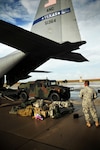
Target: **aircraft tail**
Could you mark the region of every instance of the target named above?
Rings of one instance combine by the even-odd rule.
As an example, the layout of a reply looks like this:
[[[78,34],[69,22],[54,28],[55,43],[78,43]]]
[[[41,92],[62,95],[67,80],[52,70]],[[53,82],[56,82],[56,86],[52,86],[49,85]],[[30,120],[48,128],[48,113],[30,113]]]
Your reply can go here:
[[[37,13],[31,29],[32,32],[42,36],[59,43],[63,43],[67,41],[72,42],[76,42],[81,41],[79,30],[77,24],[75,15],[73,7],[72,2],[71,0],[41,0],[39,5]]]

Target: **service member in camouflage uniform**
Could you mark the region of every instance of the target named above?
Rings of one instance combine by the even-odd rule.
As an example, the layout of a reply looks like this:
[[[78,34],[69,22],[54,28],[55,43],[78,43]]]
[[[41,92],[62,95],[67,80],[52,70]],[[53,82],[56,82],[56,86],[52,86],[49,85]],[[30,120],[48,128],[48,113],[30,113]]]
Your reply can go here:
[[[80,92],[80,96],[82,99],[82,104],[84,116],[85,116],[86,124],[88,127],[91,127],[91,121],[90,123],[91,119],[91,117],[92,115],[93,120],[95,123],[96,127],[100,126],[99,125],[97,114],[93,99],[94,99],[98,96],[97,95],[94,89],[90,87],[89,86],[89,81],[85,81],[84,84],[85,87],[83,89],[82,88]],[[91,116],[90,115],[91,113]]]

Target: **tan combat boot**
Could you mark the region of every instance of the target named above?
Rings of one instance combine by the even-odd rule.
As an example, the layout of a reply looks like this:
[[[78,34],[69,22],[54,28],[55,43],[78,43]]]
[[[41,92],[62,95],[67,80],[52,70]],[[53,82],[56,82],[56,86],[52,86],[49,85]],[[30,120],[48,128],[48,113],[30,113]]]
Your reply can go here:
[[[86,126],[90,128],[91,126],[90,122],[88,122],[87,121]]]
[[[97,122],[99,121],[95,122],[95,126],[98,127],[99,127],[99,122]]]

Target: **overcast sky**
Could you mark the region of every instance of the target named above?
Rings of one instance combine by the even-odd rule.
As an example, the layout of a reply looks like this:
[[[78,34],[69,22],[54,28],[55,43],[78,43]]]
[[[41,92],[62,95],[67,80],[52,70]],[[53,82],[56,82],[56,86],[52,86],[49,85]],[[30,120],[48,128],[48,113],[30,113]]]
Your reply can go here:
[[[77,63],[75,62],[51,59],[38,68],[36,69],[39,70],[51,71],[51,73],[31,73],[32,77],[28,80],[33,80],[45,78],[60,80],[76,79],[80,79],[81,76],[83,79],[96,78],[100,78],[100,68],[99,70],[100,62],[100,0],[72,0],[76,17],[79,29],[81,35],[81,39],[86,41],[87,43],[82,46],[81,45],[80,50],[75,51],[80,53],[90,61],[88,62]],[[36,13],[37,8],[39,4],[40,0],[0,0],[0,19],[1,19],[14,24],[28,30],[30,30]],[[2,57],[14,51],[16,50],[3,44],[0,44],[0,57]]]

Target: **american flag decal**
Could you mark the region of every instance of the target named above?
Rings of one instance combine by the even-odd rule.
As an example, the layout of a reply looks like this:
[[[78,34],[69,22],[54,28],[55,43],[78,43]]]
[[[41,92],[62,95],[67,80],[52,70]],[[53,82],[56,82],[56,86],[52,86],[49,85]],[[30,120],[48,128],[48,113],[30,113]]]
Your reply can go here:
[[[58,0],[48,0],[48,3],[45,4],[44,7],[48,7],[57,3],[55,2]]]

